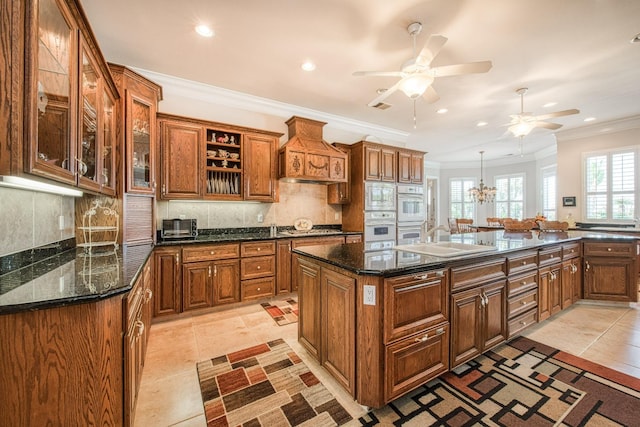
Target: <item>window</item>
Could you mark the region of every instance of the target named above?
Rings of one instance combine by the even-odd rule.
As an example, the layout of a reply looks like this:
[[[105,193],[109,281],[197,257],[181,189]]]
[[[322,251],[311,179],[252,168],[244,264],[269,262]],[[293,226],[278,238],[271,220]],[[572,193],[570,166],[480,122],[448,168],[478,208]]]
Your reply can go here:
[[[557,209],[556,205],[557,201],[556,184],[556,166],[554,165],[542,169],[541,197],[542,215],[546,217],[549,220],[557,220]]]
[[[452,178],[450,182],[449,198],[450,202],[449,215],[450,218],[466,218],[475,219],[475,205],[472,199],[469,195],[469,190],[475,186],[475,179],[467,178]]]
[[[495,183],[497,191],[495,201],[496,216],[503,218],[524,219],[524,174],[515,174],[513,175],[505,175],[496,177]]]
[[[606,221],[633,220],[636,216],[636,208],[635,199],[637,195],[638,189],[635,183],[639,178],[637,170],[637,149],[627,149],[625,150],[587,154],[584,162],[585,216],[586,220],[602,220]]]

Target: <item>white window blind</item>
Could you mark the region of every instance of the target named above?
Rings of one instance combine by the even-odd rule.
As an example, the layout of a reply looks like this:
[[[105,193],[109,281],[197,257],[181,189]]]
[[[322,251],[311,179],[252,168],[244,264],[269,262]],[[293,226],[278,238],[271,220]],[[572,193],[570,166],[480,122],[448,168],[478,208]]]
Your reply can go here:
[[[635,199],[637,198],[638,188],[636,183],[639,178],[637,164],[637,149],[585,155],[584,165],[585,193],[585,219],[590,220],[632,220],[637,216]]]
[[[556,166],[551,166],[542,169],[542,180],[541,187],[542,195],[541,193],[542,203],[541,202],[542,210],[542,215],[546,217],[549,220],[557,220],[557,209],[556,205],[557,201],[557,190]]]
[[[449,218],[466,218],[475,219],[475,206],[469,194],[469,190],[475,186],[475,180],[467,178],[453,178],[450,180],[449,191],[449,198],[450,202],[449,213]]]
[[[497,191],[495,201],[495,217],[520,219],[524,219],[524,174],[515,174],[496,177],[495,184]]]

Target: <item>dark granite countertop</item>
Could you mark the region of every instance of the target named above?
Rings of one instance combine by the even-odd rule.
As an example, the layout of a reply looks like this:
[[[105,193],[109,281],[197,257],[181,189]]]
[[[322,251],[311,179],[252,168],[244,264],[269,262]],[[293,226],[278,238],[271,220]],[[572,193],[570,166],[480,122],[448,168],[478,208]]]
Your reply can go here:
[[[289,229],[279,229],[278,233],[274,236],[271,235],[268,228],[260,227],[256,228],[241,228],[221,229],[199,230],[199,234],[195,238],[169,239],[163,240],[159,237],[157,246],[170,246],[209,243],[220,243],[250,241],[290,239],[330,236],[344,235],[363,234],[360,232],[344,232],[338,228],[334,228],[326,227],[313,230],[322,230],[321,233],[312,232],[293,235],[285,233],[292,231]]]
[[[293,249],[293,252],[316,259],[358,274],[368,274],[388,277],[392,276],[442,268],[455,265],[463,265],[525,249],[533,249],[565,242],[584,239],[613,240],[623,240],[636,239],[636,237],[598,232],[580,231],[556,232],[557,233],[535,231],[524,233],[511,233],[503,231],[488,231],[475,233],[453,234],[442,232],[437,233],[437,240],[492,246],[496,248],[485,252],[446,258],[397,250],[392,250],[369,252],[364,252],[364,245],[360,243],[337,245],[307,246]]]
[[[139,246],[126,246],[116,250],[103,248],[97,248],[88,254],[81,249],[72,249],[44,259],[6,274],[0,276],[0,314],[62,306],[93,301],[114,296],[129,291],[153,248],[150,244]]]

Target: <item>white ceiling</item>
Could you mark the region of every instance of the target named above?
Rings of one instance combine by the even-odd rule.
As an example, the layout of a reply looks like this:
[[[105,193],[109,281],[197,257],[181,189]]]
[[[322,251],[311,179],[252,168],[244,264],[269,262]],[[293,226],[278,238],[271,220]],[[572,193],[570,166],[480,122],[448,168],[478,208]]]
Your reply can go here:
[[[596,124],[640,114],[640,43],[629,43],[640,30],[640,0],[208,0],[81,0],[85,10],[107,60],[394,129],[408,132],[407,147],[428,151],[428,159],[441,162],[479,160],[478,150],[485,150],[485,160],[518,154],[518,140],[504,134],[511,115],[520,112],[519,87],[529,87],[524,109],[537,115],[572,108],[580,109],[581,114],[553,119],[566,130],[585,126],[584,118],[596,117]],[[403,62],[412,56],[412,43],[405,27],[417,20],[424,25],[416,43],[420,49],[430,34],[442,34],[449,39],[431,66],[488,60],[494,64],[489,73],[435,79],[433,86],[442,99],[431,105],[421,99],[416,103],[417,129],[413,127],[413,102],[399,91],[386,100],[394,106],[383,111],[366,106],[378,89],[391,86],[397,78],[351,76],[357,70],[399,70]],[[528,155],[555,146],[555,137],[550,130],[537,129],[524,139],[524,152]],[[206,40],[192,30],[199,21],[213,26],[216,36]],[[300,64],[307,59],[313,60],[318,66],[312,73],[301,71]],[[436,114],[438,108],[448,108],[448,114]],[[484,128],[476,127],[478,121],[489,122]],[[554,107],[544,108],[546,102],[558,102]]]

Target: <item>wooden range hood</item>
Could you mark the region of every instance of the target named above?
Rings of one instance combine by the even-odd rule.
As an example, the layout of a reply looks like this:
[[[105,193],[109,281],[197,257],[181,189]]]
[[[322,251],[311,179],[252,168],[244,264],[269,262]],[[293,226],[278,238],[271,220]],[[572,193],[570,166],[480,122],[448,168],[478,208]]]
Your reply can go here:
[[[279,178],[287,181],[298,182],[328,183],[347,182],[348,172],[348,155],[341,150],[329,144],[322,139],[322,127],[327,123],[294,116],[285,122],[288,126],[289,140],[279,150]]]

